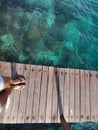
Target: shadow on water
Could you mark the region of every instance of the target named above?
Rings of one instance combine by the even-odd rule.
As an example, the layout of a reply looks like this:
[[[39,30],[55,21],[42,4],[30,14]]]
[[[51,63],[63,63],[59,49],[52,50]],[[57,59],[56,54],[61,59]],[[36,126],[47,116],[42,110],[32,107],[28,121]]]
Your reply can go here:
[[[46,123],[48,124],[42,123],[38,123],[34,124],[36,123],[32,124],[31,123],[29,124],[0,124],[0,130],[62,130],[61,124],[59,123]],[[96,122],[90,122],[86,123],[87,122],[83,123],[70,123],[68,124],[71,130],[98,130],[98,122],[94,123]]]
[[[60,124],[53,123],[51,124],[45,124],[41,123],[43,124],[0,124],[0,130],[18,130],[16,129],[21,130],[34,130],[32,129],[37,130],[61,130],[62,129],[60,125]]]

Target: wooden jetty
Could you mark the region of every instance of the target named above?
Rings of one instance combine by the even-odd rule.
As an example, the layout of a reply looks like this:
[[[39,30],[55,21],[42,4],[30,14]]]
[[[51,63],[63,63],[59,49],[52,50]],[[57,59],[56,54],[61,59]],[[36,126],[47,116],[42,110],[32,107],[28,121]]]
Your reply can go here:
[[[12,71],[16,70],[19,75],[23,75],[26,79],[26,87],[24,90],[20,91],[14,91],[12,95],[11,96],[11,102],[7,112],[3,112],[0,116],[0,123],[58,123],[60,122],[59,115],[59,111],[57,97],[56,85],[54,72],[55,68],[54,67],[42,66],[21,64],[6,62],[0,62],[0,74],[3,75],[8,76],[12,76]],[[60,91],[62,102],[63,109],[65,117],[68,122],[77,122],[94,121],[98,121],[98,72],[94,71],[81,70],[75,69],[57,68],[57,71],[59,75],[59,81]]]

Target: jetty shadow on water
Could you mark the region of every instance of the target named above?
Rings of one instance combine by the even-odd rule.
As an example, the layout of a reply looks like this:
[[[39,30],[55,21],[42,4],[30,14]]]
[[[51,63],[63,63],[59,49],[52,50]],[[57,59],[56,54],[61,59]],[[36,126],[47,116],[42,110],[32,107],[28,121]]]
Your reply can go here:
[[[0,124],[0,130],[62,130],[61,124],[59,123],[46,123],[48,124],[44,123],[35,123],[37,124],[33,123],[35,124],[29,123],[31,124]],[[93,122],[87,122],[89,123],[84,122],[86,123],[69,123],[69,126],[71,130],[98,130],[98,123],[96,122],[97,123]]]
[[[0,124],[0,130],[18,130],[16,129],[21,130],[61,130],[62,129],[60,124],[53,123],[49,124],[39,123],[35,124]]]

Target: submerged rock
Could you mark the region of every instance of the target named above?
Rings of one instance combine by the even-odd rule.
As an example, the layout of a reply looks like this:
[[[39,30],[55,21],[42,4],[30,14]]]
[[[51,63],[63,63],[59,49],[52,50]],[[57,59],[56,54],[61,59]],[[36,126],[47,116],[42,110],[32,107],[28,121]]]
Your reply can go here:
[[[24,33],[25,32],[23,36],[23,43],[24,45],[28,45],[27,42],[28,41],[30,41],[30,43],[35,44],[36,44],[36,42],[40,41],[42,39],[45,32],[47,28],[42,14],[37,11],[34,11],[30,16],[27,24],[26,25],[24,31],[25,29]]]
[[[76,58],[76,47],[72,41],[66,41],[68,42],[64,41],[62,44],[61,48],[59,50],[59,60],[62,65],[61,66],[67,67],[71,67],[73,66],[69,63],[71,62],[72,64],[74,63],[70,61],[74,60],[73,59],[73,56],[76,61],[75,56]],[[74,66],[75,68],[75,65]]]
[[[4,34],[6,35],[2,35],[1,38],[2,42],[5,43],[12,44],[14,41],[13,35],[9,34]]]
[[[0,39],[2,42],[1,47],[3,51],[6,50],[11,46],[12,46],[12,45],[15,41],[13,35],[11,34],[5,34],[1,36]]]
[[[36,63],[40,63],[44,65],[55,65],[53,66],[58,65],[58,58],[53,52],[49,51],[42,51],[38,52],[35,56],[35,59]]]
[[[63,33],[65,36],[66,41],[71,41],[76,44],[79,42],[80,34],[79,29],[78,31],[77,25],[75,21],[71,21],[73,22],[70,22],[64,25],[64,27],[62,31],[63,31]]]
[[[29,56],[26,56],[22,53],[20,53],[19,56],[19,61],[23,63],[25,63],[25,62]]]
[[[67,41],[65,44],[66,48],[71,51],[74,51],[75,50],[75,46],[74,46],[73,42]]]
[[[47,16],[47,23],[48,27],[50,27],[51,28],[55,21],[55,13],[54,15],[53,11],[49,11],[48,15]]]

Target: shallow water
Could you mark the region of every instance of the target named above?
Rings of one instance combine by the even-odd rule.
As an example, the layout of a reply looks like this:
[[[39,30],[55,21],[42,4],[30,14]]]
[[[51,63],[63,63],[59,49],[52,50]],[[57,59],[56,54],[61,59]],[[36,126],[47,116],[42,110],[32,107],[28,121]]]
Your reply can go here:
[[[11,61],[24,63],[39,64],[46,65],[63,67],[78,68],[93,70],[98,70],[98,12],[98,0],[35,0],[13,0],[15,1],[9,0],[0,0],[0,56],[0,60],[7,61]]]
[[[8,61],[24,63],[36,64],[53,66],[64,67],[76,68],[81,69],[79,68],[90,70],[98,70],[98,0],[0,0],[0,61]],[[77,124],[71,124],[70,126],[72,130],[98,130],[98,123],[79,123]],[[59,129],[59,127],[53,127],[48,129],[55,129]]]

